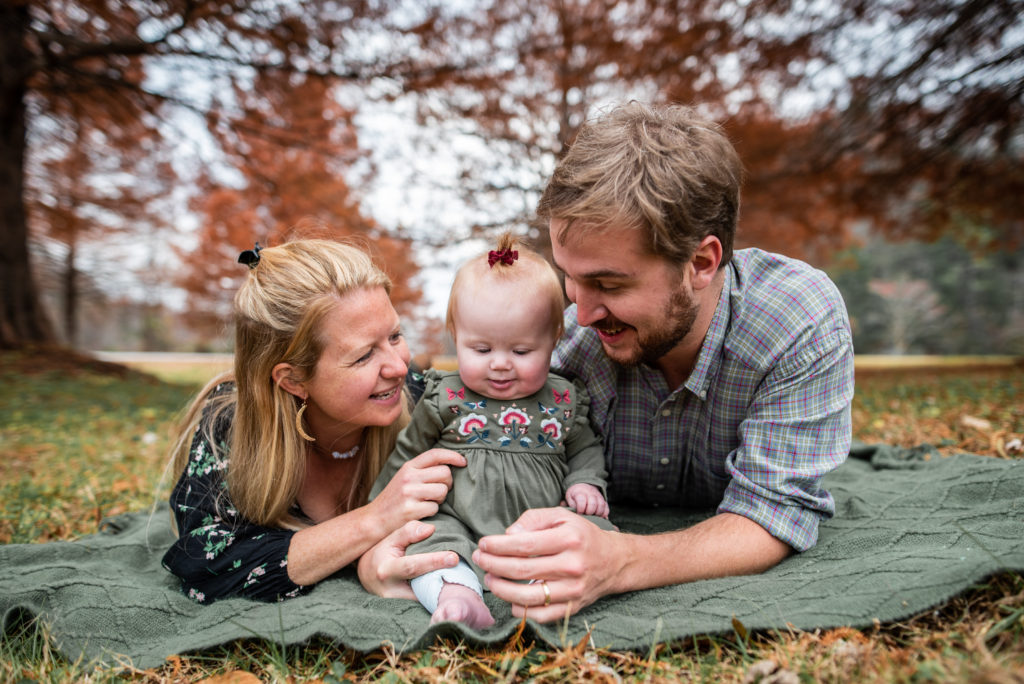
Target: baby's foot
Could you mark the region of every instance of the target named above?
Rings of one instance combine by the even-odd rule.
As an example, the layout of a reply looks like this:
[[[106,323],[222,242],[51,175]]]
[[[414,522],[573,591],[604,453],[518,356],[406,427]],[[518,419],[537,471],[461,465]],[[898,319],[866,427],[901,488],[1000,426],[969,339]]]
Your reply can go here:
[[[483,600],[473,589],[459,584],[445,582],[440,593],[437,607],[431,618],[431,624],[443,621],[454,621],[463,623],[474,628],[481,628],[488,627],[494,624],[494,620]]]

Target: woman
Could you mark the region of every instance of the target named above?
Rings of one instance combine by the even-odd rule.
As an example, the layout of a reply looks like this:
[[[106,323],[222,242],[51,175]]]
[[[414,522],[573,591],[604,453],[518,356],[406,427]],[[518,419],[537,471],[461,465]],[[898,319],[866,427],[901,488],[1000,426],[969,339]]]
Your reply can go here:
[[[251,270],[235,298],[235,370],[209,383],[191,405],[175,449],[175,471],[181,476],[169,499],[180,537],[164,556],[164,566],[181,579],[183,592],[201,603],[235,595],[271,601],[297,595],[355,560],[386,537],[411,539],[429,534],[429,526],[415,521],[435,513],[451,485],[450,466],[464,466],[464,458],[450,451],[432,449],[409,462],[372,503],[365,503],[368,491],[408,417],[404,387],[410,355],[389,297],[391,282],[360,249],[327,240],[298,240],[277,247],[247,251],[240,258]],[[422,555],[409,561],[406,576],[453,565],[454,554]]]

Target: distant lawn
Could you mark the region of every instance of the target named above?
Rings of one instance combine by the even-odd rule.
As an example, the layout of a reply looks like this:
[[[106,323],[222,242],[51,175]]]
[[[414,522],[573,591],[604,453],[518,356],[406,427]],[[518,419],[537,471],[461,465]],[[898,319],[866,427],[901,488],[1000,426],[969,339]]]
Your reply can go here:
[[[519,641],[502,652],[475,651],[457,643],[441,643],[429,651],[399,656],[387,651],[364,657],[324,641],[284,652],[271,643],[245,642],[175,661],[132,677],[140,681],[193,681],[229,671],[252,672],[265,679],[304,681],[438,681],[459,678],[490,682],[497,674],[509,681],[676,681],[743,682],[759,661],[772,661],[785,672],[777,682],[856,681],[938,682],[957,681],[1021,682],[1024,669],[1024,580],[1017,574],[1001,575],[937,609],[902,622],[870,629],[701,637],[658,646],[648,653],[596,651],[584,644],[557,652]],[[100,519],[126,511],[147,509],[166,496],[170,474],[157,494],[176,417],[202,382],[213,374],[210,368],[159,370],[165,377],[188,379],[184,384],[166,382],[127,368],[92,362],[70,355],[0,353],[0,543],[17,543],[72,539],[95,532]],[[883,441],[906,445],[929,442],[948,452],[964,450],[999,457],[1013,438],[1024,437],[1024,374],[1018,367],[963,371],[952,369],[860,373],[853,410],[855,437],[868,442]],[[0,645],[0,680],[107,681],[121,678],[117,671],[66,661],[49,646],[43,628],[34,625]],[[232,681],[249,681],[236,672]]]

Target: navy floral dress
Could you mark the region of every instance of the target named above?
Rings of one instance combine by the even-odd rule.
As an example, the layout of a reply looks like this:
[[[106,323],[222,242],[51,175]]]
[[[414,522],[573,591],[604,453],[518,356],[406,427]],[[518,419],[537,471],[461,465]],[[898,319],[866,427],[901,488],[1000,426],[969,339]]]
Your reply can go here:
[[[292,582],[287,573],[287,555],[293,531],[255,525],[239,515],[229,500],[225,476],[228,465],[227,448],[233,409],[225,410],[211,432],[219,448],[215,451],[206,437],[212,411],[208,401],[192,441],[187,464],[170,497],[171,510],[180,536],[163,557],[163,566],[180,579],[184,593],[197,602],[204,603],[231,596],[241,596],[265,601],[282,600],[302,593],[306,588]],[[211,399],[235,392],[234,383],[222,383],[211,393]]]

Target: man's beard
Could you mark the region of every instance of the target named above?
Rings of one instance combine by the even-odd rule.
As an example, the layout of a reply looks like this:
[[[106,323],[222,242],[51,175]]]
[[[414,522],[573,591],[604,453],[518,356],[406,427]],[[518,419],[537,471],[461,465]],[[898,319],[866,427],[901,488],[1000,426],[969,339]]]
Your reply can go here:
[[[632,326],[637,333],[636,347],[628,352],[629,356],[623,357],[605,347],[605,353],[615,362],[625,366],[636,366],[642,362],[652,366],[681,342],[691,330],[698,314],[699,306],[692,295],[688,293],[681,282],[671,295],[666,307],[666,315],[661,329],[646,331],[642,336],[637,326]],[[621,327],[625,325],[621,320],[606,320],[592,327],[605,329]]]
[[[688,293],[684,287],[680,286],[672,295],[668,303],[665,321],[667,327],[662,330],[654,330],[642,337],[638,337],[639,357],[633,364],[634,366],[639,360],[648,365],[653,365],[678,345],[690,333],[698,314],[699,306],[693,297]]]

